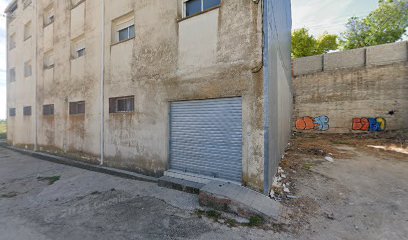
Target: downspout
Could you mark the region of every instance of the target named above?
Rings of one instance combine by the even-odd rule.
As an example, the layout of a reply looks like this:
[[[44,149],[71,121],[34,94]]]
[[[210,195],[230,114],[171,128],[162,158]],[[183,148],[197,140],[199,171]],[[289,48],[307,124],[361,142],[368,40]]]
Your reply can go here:
[[[35,44],[34,42],[35,50],[35,69],[34,67],[35,75],[35,100],[34,98],[35,115],[34,119],[35,125],[35,134],[34,147],[34,151],[38,151],[38,118],[39,114],[38,103],[38,56],[38,7],[38,0],[36,0],[33,5],[34,5],[34,16],[35,22],[34,26],[36,30],[34,34],[35,34]]]
[[[270,106],[269,102],[270,98],[269,65],[268,67],[269,62],[268,53],[269,52],[268,45],[268,13],[267,8],[268,10],[268,5],[267,0],[263,0],[263,50],[264,76],[264,194],[268,196],[269,194],[270,180],[270,148],[269,144],[270,140],[270,131],[269,127],[270,119]]]
[[[100,81],[100,165],[104,165],[104,140],[105,136],[104,131],[104,81],[105,75],[104,77],[105,67],[104,63],[105,53],[105,23],[104,25],[105,19],[105,0],[102,0],[101,13],[101,35],[102,33],[101,40],[101,63],[100,61],[101,67],[100,72],[101,76]]]

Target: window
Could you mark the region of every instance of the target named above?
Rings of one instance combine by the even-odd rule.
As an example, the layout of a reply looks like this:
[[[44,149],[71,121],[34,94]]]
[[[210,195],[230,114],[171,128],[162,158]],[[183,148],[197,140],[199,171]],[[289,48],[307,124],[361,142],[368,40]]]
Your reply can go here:
[[[32,0],[25,0],[21,1],[23,2],[24,9],[29,6],[32,2]]]
[[[72,46],[72,59],[75,59],[84,56],[86,54],[85,43],[84,37],[83,36],[78,38],[74,40],[73,39]]]
[[[69,107],[69,113],[70,115],[85,114],[85,103],[84,101],[81,101],[77,102],[70,102]]]
[[[54,9],[52,5],[50,6],[44,10],[44,27],[45,27],[53,23],[55,19],[54,18]]]
[[[50,69],[54,67],[54,58],[53,51],[52,50],[48,51],[48,52],[44,54],[44,69]]]
[[[24,40],[25,40],[29,39],[32,35],[31,30],[31,21],[29,21],[29,22],[25,24],[24,29]]]
[[[16,73],[15,68],[11,68],[9,71],[9,80],[10,84],[11,82],[15,82],[16,80]]]
[[[112,113],[130,112],[134,112],[134,96],[127,96],[129,97],[125,97],[111,98],[109,100],[109,112]]]
[[[9,50],[14,49],[16,46],[16,34],[14,33],[10,35],[9,40]]]
[[[28,77],[32,75],[32,67],[31,60],[26,62],[25,61],[24,68],[24,77]]]
[[[210,9],[221,5],[221,0],[186,0],[184,1],[185,17],[187,17],[192,16],[204,11],[208,10]]]
[[[132,25],[123,29],[119,30],[119,42],[127,40],[135,37],[135,32],[134,25]]]
[[[17,1],[15,1],[5,12],[7,13],[7,17],[10,22],[14,20],[15,18],[17,7],[18,9]]]
[[[115,20],[114,20],[112,25],[113,27],[112,38],[112,42],[115,43],[125,41],[131,39],[135,37],[134,13],[132,12],[128,14]]]
[[[49,104],[47,105],[43,105],[43,115],[46,116],[50,116],[54,115],[54,104]]]
[[[10,108],[9,111],[9,116],[12,117],[16,116],[16,108]]]
[[[26,116],[31,116],[32,115],[32,111],[31,106],[27,106],[23,108],[23,115]]]

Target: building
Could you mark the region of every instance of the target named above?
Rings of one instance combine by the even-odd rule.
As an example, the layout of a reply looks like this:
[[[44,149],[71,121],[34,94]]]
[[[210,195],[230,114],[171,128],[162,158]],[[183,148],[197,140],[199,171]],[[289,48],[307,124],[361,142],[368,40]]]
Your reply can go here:
[[[291,20],[289,0],[106,0],[13,0],[7,8],[8,29],[8,142],[14,146],[49,152],[121,169],[125,169],[153,176],[162,176],[166,171],[187,174],[198,174],[228,180],[267,193],[290,135],[292,104],[291,81],[290,42]]]

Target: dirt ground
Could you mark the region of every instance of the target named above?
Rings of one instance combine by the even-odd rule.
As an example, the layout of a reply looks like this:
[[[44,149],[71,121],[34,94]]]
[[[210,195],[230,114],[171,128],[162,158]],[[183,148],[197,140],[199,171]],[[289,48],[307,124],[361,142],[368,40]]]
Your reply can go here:
[[[0,147],[0,239],[173,239],[300,239],[323,240],[342,239],[392,240],[408,239],[408,154],[403,153],[407,148],[406,139],[397,134],[383,135],[331,135],[295,134],[285,158],[281,164],[280,183],[286,185],[290,193],[277,188],[274,197],[287,207],[289,214],[288,222],[270,229],[263,226],[247,226],[237,225],[219,217],[217,212],[199,210],[198,196],[159,187],[155,184],[125,179],[48,162],[31,157]]]
[[[363,135],[326,135],[297,133],[293,137],[290,147],[281,165],[283,178],[281,182],[287,184],[290,192],[286,193],[277,188],[275,198],[282,201],[291,211],[291,218],[288,230],[301,239],[408,239],[408,148],[407,133],[391,133],[380,135],[367,134]]]

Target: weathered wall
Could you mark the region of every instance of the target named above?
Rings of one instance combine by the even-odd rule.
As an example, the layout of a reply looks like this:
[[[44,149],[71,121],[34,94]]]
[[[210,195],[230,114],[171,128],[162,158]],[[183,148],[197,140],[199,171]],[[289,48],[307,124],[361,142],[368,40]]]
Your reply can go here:
[[[264,85],[265,91],[265,122],[265,137],[264,135],[265,147],[264,151],[265,157],[265,176],[264,193],[268,195],[272,186],[273,180],[278,168],[279,163],[287,146],[288,141],[291,133],[291,118],[293,106],[291,64],[291,31],[292,27],[291,14],[291,5],[290,1],[282,0],[265,0],[265,16],[264,21],[265,43],[264,61],[265,71]]]
[[[295,130],[302,130],[318,132],[338,133],[361,132],[391,130],[396,130],[408,128],[408,66],[407,59],[408,53],[407,42],[396,43],[378,46],[298,59],[294,61],[295,112]]]
[[[129,7],[135,11],[136,38],[127,42],[107,47],[106,66],[111,66],[106,71],[106,82],[105,111],[108,112],[108,97],[135,95],[135,112],[130,114],[106,114],[106,152],[106,163],[111,166],[129,168],[149,174],[160,175],[168,168],[168,138],[169,134],[168,123],[170,101],[206,99],[243,96],[243,174],[244,184],[259,190],[263,188],[263,82],[262,70],[254,73],[253,70],[262,64],[262,11],[261,4],[256,4],[251,1],[224,0],[221,7],[198,16],[182,19],[181,10],[181,1],[130,1],[112,1],[107,9],[108,19],[112,20],[129,12]],[[111,30],[110,22],[106,27],[107,32]],[[202,41],[204,36],[207,41]]]
[[[26,12],[39,23],[35,27],[37,45],[28,46],[33,51],[35,79],[25,84],[19,75],[17,83],[9,85],[9,107],[16,107],[20,112],[23,104],[31,104],[35,115],[31,116],[29,124],[24,125],[19,116],[9,120],[9,142],[14,145],[38,143],[38,150],[68,155],[97,162],[101,152],[100,144],[101,106],[104,106],[104,165],[132,170],[159,177],[169,167],[169,108],[172,101],[207,99],[233,97],[243,97],[243,184],[260,191],[264,190],[265,166],[264,156],[267,151],[273,164],[268,165],[268,175],[271,179],[289,135],[286,130],[290,113],[290,74],[288,76],[290,37],[290,5],[285,1],[266,1],[269,5],[273,2],[276,19],[268,18],[268,26],[284,24],[278,33],[285,38],[277,39],[271,35],[268,42],[274,50],[263,55],[263,2],[248,0],[223,0],[221,6],[193,17],[182,18],[182,0],[120,0],[105,0],[105,23],[101,22],[102,5],[99,0],[70,1],[34,0],[32,6],[37,6],[37,14]],[[117,44],[113,41],[115,22],[123,16],[134,16],[136,37]],[[109,97],[135,96],[135,111],[131,113],[109,113]],[[267,142],[264,137],[266,122],[264,107],[265,102],[274,107],[268,113],[275,129]],[[85,101],[85,115],[69,115],[69,102]],[[86,51],[85,57],[73,58],[74,44],[83,38]],[[54,7],[55,21],[47,26],[43,24],[46,9]],[[54,116],[43,116],[42,110],[44,104],[54,104]],[[44,62],[52,51],[55,65],[49,69],[44,68]],[[100,95],[101,63],[104,62],[104,97]],[[9,64],[23,65],[20,60],[13,60],[21,54],[9,52]],[[271,90],[268,94],[280,94],[271,98],[264,98],[265,82],[271,83]],[[30,131],[30,127],[34,128],[37,119],[37,136],[21,131],[23,127]],[[272,67],[264,74],[264,60]],[[21,23],[15,19],[15,27],[16,31],[21,28]],[[103,25],[105,42],[101,42]],[[18,11],[17,19],[23,15]],[[103,47],[105,54],[101,60]],[[285,46],[279,49],[279,43]],[[266,142],[269,148],[264,148]]]

